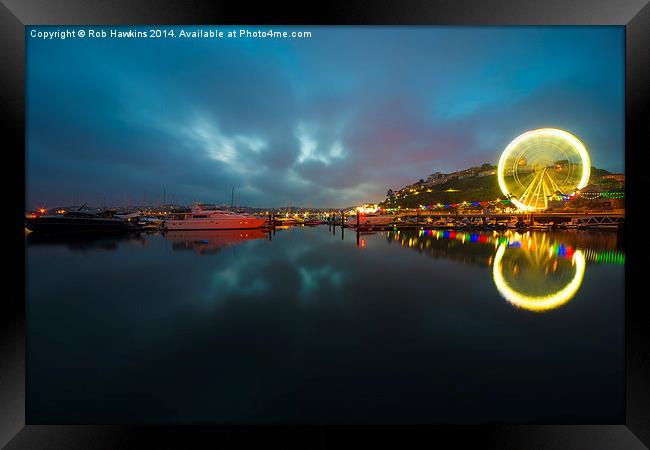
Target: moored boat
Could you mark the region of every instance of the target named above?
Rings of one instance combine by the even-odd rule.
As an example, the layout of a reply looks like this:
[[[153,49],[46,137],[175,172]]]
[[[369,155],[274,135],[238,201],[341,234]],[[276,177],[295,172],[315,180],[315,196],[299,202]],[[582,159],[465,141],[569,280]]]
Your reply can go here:
[[[297,225],[301,223],[303,223],[296,218],[286,217],[276,217],[274,220],[274,225],[278,226],[282,226]]]
[[[50,214],[30,214],[25,217],[25,227],[32,232],[51,232],[55,233],[74,232],[96,232],[100,233],[111,232],[121,232],[138,231],[142,229],[140,225],[136,222],[115,217],[106,217],[86,211],[66,211],[66,212]]]
[[[528,221],[524,220],[520,220],[520,219],[516,217],[512,217],[506,224],[507,229],[523,229],[529,226]]]
[[[191,212],[171,214],[169,218],[165,220],[163,227],[167,230],[208,230],[231,229],[249,229],[260,228],[269,222],[267,218],[258,217],[244,213],[238,213],[231,211],[215,208],[202,204],[196,204],[191,207]]]
[[[441,217],[434,222],[433,221],[432,226],[436,228],[453,228],[455,223],[453,219],[448,217]]]
[[[349,226],[356,227],[358,223],[360,228],[361,227],[384,226],[389,225],[395,222],[395,216],[387,214],[362,213],[358,215],[354,214],[349,216],[346,223]]]
[[[312,226],[317,225],[324,224],[325,222],[321,220],[313,219],[309,219],[304,221],[304,225]]]
[[[136,219],[136,221],[143,229],[148,230],[156,230],[161,228],[165,220],[156,217],[148,216],[141,216]]]
[[[137,223],[143,230],[156,230],[162,227],[164,220],[160,218],[139,212],[136,213],[116,215],[114,216],[116,217]]]

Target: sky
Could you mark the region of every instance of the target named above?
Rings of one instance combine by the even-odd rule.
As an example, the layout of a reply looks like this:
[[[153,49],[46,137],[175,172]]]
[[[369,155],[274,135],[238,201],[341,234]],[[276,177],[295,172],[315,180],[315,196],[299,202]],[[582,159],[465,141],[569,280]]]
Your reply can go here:
[[[300,206],[337,208],[382,201],[388,188],[398,189],[436,171],[449,172],[484,163],[496,164],[503,149],[523,131],[551,126],[569,131],[586,143],[594,166],[616,172],[624,172],[624,27],[280,27],[273,30],[312,31],[312,38],[156,39],[42,39],[30,37],[30,30],[53,31],[62,27],[27,27],[27,120],[26,125],[27,207],[70,205],[86,202],[93,206],[161,203],[163,199],[183,204],[194,202],[229,203],[234,185],[236,203],[257,207]],[[227,32],[230,27],[212,27]]]

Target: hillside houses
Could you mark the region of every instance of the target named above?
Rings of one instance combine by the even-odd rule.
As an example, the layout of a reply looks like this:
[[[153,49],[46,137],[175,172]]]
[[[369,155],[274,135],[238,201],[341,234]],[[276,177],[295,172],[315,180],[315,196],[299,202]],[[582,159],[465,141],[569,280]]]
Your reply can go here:
[[[427,190],[434,186],[446,183],[453,180],[459,180],[474,177],[481,177],[496,174],[497,167],[485,162],[483,165],[449,173],[435,172],[429,175],[426,179],[422,179],[412,184],[406,186],[396,191],[389,190],[387,194],[387,198],[397,197],[401,197],[408,194]]]

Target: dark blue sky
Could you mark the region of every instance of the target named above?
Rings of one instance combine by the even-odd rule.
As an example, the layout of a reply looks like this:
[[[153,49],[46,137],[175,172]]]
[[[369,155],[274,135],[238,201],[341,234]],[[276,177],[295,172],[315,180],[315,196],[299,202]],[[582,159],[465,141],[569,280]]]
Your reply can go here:
[[[588,147],[593,165],[617,172],[624,171],[624,31],[622,27],[299,27],[312,32],[311,39],[231,39],[213,40],[27,39],[27,160],[28,206],[52,206],[87,200],[91,205],[162,201],[163,187],[178,202],[229,202],[233,184],[243,204],[258,206],[307,205],[318,207],[340,207],[383,200],[387,188],[398,188],[435,171],[451,171],[486,162],[496,164],[504,147],[521,132],[540,127],[558,127],[577,135]]]

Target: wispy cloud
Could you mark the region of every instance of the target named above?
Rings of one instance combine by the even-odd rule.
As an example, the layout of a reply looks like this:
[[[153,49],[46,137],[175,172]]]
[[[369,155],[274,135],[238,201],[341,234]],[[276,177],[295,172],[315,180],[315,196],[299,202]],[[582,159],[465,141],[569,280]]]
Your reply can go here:
[[[337,140],[330,144],[319,142],[314,132],[313,128],[304,124],[300,124],[296,127],[295,134],[298,141],[300,151],[296,160],[299,165],[309,161],[315,161],[323,164],[329,166],[333,161],[345,158],[346,153],[341,142]]]

